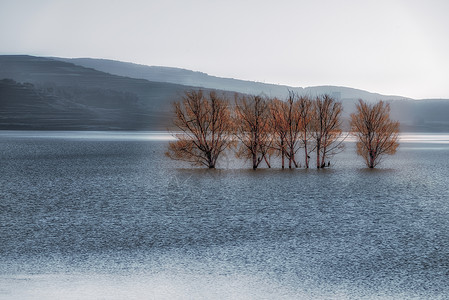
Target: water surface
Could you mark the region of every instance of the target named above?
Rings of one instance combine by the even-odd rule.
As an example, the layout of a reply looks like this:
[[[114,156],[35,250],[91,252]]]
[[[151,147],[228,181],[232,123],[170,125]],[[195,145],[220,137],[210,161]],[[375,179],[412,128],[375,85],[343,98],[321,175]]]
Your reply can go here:
[[[169,137],[163,133],[85,132],[0,132],[0,299],[182,299],[239,298],[270,299],[389,298],[444,299],[449,293],[449,194],[448,190],[449,150],[448,135],[410,135],[404,138],[395,157],[386,158],[377,170],[366,169],[361,159],[356,156],[353,143],[347,143],[345,151],[332,159],[332,168],[323,170],[310,169],[281,170],[275,160],[272,169],[250,170],[250,162],[237,161],[230,155],[222,160],[218,170],[207,170],[170,160],[164,156]]]

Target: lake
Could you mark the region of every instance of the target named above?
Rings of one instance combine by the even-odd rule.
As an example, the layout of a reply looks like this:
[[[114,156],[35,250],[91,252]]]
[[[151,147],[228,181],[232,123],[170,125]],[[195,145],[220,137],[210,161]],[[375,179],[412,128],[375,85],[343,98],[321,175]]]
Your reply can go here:
[[[329,169],[311,169],[281,170],[277,161],[272,162],[273,168],[253,171],[249,162],[235,160],[231,154],[223,158],[217,170],[193,168],[186,164],[170,160],[164,156],[170,136],[164,133],[96,132],[60,132],[0,131],[0,299],[323,299],[446,299],[449,292],[449,134],[404,134],[397,155],[385,158],[378,169],[369,170],[355,153],[354,142],[346,142],[346,150],[333,158]]]

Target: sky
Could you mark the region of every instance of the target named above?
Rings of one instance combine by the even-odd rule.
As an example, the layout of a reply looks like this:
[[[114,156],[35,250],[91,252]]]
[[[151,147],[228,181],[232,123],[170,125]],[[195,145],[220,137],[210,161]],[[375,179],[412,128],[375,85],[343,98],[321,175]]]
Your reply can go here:
[[[449,98],[449,0],[380,0],[376,1],[342,0],[291,1],[203,0],[120,1],[108,0],[0,0],[0,54],[25,54],[41,56],[105,58],[147,65],[178,67],[207,73],[211,75],[300,87],[324,85],[346,86],[389,95],[398,95],[417,99],[428,98]]]

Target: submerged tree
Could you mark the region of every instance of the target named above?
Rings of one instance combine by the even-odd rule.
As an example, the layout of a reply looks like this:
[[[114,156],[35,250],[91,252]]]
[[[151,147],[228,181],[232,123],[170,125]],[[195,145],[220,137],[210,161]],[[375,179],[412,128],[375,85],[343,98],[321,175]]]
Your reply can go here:
[[[398,147],[399,123],[390,119],[390,105],[381,101],[376,104],[368,104],[360,99],[358,104],[356,106],[357,112],[351,114],[351,119],[350,124],[351,128],[351,132],[357,139],[357,154],[363,157],[368,167],[373,168],[379,163],[383,155],[388,154],[390,155],[395,154]]]
[[[328,95],[324,95],[316,98],[313,103],[313,110],[311,124],[311,133],[313,140],[316,153],[316,164],[317,168],[324,168],[326,165],[326,159],[335,154],[343,150],[343,139],[342,137],[341,122],[342,104]],[[328,161],[327,166],[331,163]]]
[[[292,162],[296,168],[298,166],[295,157],[296,153],[299,148],[300,138],[302,123],[301,116],[299,112],[297,98],[299,97],[294,93],[290,91],[286,104],[284,113],[287,126],[286,142],[287,146],[287,153],[289,160],[289,168],[292,168]]]
[[[221,153],[233,144],[231,136],[232,132],[232,123],[228,101],[214,92],[210,92],[208,97],[204,94],[202,90],[185,92],[181,102],[174,102],[174,108],[175,116],[174,124],[180,132],[174,134],[177,140],[169,143],[169,147],[166,155],[171,158],[177,160],[187,161],[197,165],[203,165],[209,168],[215,168],[218,159]]]
[[[286,103],[278,99],[273,99],[270,103],[269,107],[271,115],[270,124],[271,129],[274,135],[272,146],[281,156],[281,166],[283,170],[285,165],[286,149],[286,137],[288,129],[287,128],[287,120],[286,122],[284,111],[286,111]]]
[[[309,157],[310,159],[309,153],[314,150],[309,148],[311,137],[312,114],[313,102],[309,97],[305,96],[301,96],[298,100],[298,112],[301,120],[300,127],[301,134],[300,137],[304,150],[305,160],[305,167],[309,169]]]
[[[284,157],[289,158],[289,169],[293,166],[298,167],[295,156],[299,148],[301,129],[301,117],[299,113],[298,106],[297,95],[290,91],[289,97],[286,102],[275,99],[270,103],[271,119],[271,129],[276,137],[273,141],[274,148],[281,154],[282,168],[284,168]]]
[[[264,159],[268,166],[271,167],[267,157],[270,153],[272,140],[272,136],[270,126],[270,112],[268,102],[260,96],[236,96],[235,105],[234,126],[235,124],[235,135],[240,142],[240,146],[236,154],[237,157],[251,159],[254,171]]]

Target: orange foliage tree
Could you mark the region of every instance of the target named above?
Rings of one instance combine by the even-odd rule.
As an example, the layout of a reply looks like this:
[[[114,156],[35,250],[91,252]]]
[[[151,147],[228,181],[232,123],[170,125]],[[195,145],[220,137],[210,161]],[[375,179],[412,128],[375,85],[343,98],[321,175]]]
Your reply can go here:
[[[287,147],[287,153],[289,160],[289,168],[292,168],[292,164],[293,162],[295,167],[298,167],[295,157],[296,153],[299,149],[300,138],[301,134],[302,122],[301,116],[299,112],[298,105],[298,97],[295,93],[291,92],[290,93],[286,103],[284,113],[285,118],[287,127],[286,141]]]
[[[255,171],[260,163],[264,160],[269,167],[271,167],[267,158],[271,153],[272,137],[270,125],[270,113],[268,103],[262,96],[236,96],[235,103],[234,123],[235,127],[235,134],[240,143],[236,156],[240,158],[252,159],[252,166]]]
[[[195,165],[203,165],[209,168],[215,168],[218,158],[223,151],[233,145],[232,136],[232,131],[233,127],[229,107],[229,102],[223,97],[218,96],[216,92],[210,92],[207,97],[202,91],[185,91],[182,101],[173,103],[175,115],[174,124],[179,131],[173,135],[178,139],[170,143],[166,155],[173,159],[191,162]]]
[[[274,134],[272,146],[279,154],[281,157],[281,165],[282,169],[284,169],[286,153],[286,138],[288,130],[287,122],[285,116],[284,112],[287,110],[285,102],[276,98],[271,101],[269,106],[271,115],[270,122],[270,126],[273,133]]]
[[[289,168],[292,168],[292,162],[296,168],[298,165],[295,158],[295,155],[299,149],[302,122],[298,107],[297,95],[292,92],[291,91],[289,97],[286,102],[275,99],[270,102],[271,122],[271,130],[275,137],[273,140],[273,145],[275,150],[280,153],[281,156],[282,168],[284,168],[284,157],[289,158]]]
[[[324,168],[326,165],[326,159],[343,150],[343,142],[341,126],[342,124],[341,118],[342,108],[342,104],[328,95],[324,95],[316,98],[313,102],[313,107],[311,132],[316,153],[316,164],[317,168]],[[329,166],[329,160],[327,164]]]
[[[390,104],[380,101],[376,104],[368,104],[360,99],[358,104],[356,106],[357,111],[351,114],[351,120],[350,122],[351,132],[357,139],[357,154],[363,157],[368,167],[373,169],[381,160],[382,156],[386,154],[391,155],[395,154],[398,147],[399,123],[390,119]]]
[[[300,127],[301,134],[300,137],[301,142],[304,149],[305,163],[305,168],[309,168],[309,152],[314,150],[310,148],[311,138],[312,112],[313,104],[312,100],[306,96],[299,97],[297,106],[299,115],[301,120]]]

